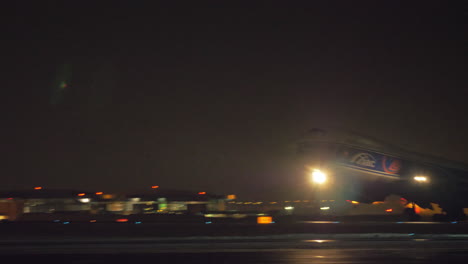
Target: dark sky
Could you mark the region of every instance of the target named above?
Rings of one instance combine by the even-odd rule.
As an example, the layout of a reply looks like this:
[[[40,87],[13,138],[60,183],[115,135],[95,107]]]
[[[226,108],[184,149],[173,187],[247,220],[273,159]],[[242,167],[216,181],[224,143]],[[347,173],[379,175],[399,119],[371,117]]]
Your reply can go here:
[[[75,188],[117,191],[141,189],[153,185],[174,189],[186,189],[238,194],[241,199],[271,199],[297,196],[308,189],[303,166],[290,145],[312,127],[342,127],[420,151],[468,163],[467,87],[467,8],[457,2],[430,1],[415,3],[392,1],[356,4],[352,1],[325,2],[329,4],[301,5],[272,4],[236,6],[220,5],[217,0],[205,5],[200,2],[157,5],[129,4],[113,1],[108,5],[88,5],[81,1],[66,1],[47,5],[42,1],[23,2],[4,7],[2,38],[1,82],[5,100],[3,113],[1,189],[30,188],[38,184],[48,188]],[[53,82],[64,65],[71,67],[72,77],[62,99],[51,102],[54,91]]]

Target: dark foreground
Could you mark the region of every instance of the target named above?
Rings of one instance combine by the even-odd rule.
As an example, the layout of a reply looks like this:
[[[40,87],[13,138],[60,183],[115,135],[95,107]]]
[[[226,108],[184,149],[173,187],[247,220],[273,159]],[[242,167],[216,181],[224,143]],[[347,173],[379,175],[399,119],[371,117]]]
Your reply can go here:
[[[432,222],[363,222],[355,223],[324,221],[306,221],[292,224],[267,224],[263,225],[251,224],[165,224],[138,222],[116,223],[82,223],[78,222],[38,223],[10,223],[0,224],[0,230],[1,238],[58,237],[174,237],[199,236],[245,236],[268,235],[297,234],[345,234],[368,233],[445,234],[468,234],[468,223]]]
[[[0,256],[2,263],[237,263],[438,263],[468,263],[468,223],[412,223],[392,222],[383,223],[369,222],[356,223],[326,222],[304,222],[287,225],[270,224],[266,225],[191,224],[117,223],[60,223],[9,223],[0,225]]]
[[[210,243],[188,243],[175,245],[153,244],[100,244],[53,246],[44,245],[36,247],[30,245],[22,248],[18,247],[6,254],[2,254],[2,263],[141,263],[263,263],[405,263],[466,263],[468,256],[468,243],[457,241],[364,241],[331,241],[327,242],[305,241],[259,242],[255,243],[231,242],[214,244]]]

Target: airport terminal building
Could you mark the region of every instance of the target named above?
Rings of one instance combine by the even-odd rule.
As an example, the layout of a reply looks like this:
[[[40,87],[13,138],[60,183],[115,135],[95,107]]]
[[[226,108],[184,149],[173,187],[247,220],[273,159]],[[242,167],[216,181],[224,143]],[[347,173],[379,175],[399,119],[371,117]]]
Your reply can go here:
[[[54,215],[112,215],[152,215],[179,214],[194,215],[206,212],[215,211],[224,211],[227,198],[221,195],[216,195],[204,192],[194,193],[196,192],[167,190],[147,191],[138,192],[130,194],[114,194],[99,192],[93,192],[70,190],[50,190],[39,188],[38,189],[17,191],[0,192],[0,220],[18,220],[48,218],[54,218]]]

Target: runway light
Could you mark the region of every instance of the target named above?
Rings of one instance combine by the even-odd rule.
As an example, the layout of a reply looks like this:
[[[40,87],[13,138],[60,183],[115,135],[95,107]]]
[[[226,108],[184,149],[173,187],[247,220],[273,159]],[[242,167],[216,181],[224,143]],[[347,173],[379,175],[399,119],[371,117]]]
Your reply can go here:
[[[326,180],[326,174],[321,171],[317,169],[314,169],[312,173],[312,181],[315,183],[319,184],[323,184]]]
[[[38,187],[34,187],[34,190],[41,190],[43,188],[40,186],[36,186]]]
[[[320,207],[320,210],[328,210],[331,208],[329,207]]]
[[[357,201],[351,201],[352,204],[359,204],[359,202]]]
[[[416,182],[427,182],[428,180],[429,179],[425,176],[415,176],[414,179]]]
[[[120,219],[116,219],[116,223],[117,222],[121,223],[128,222],[128,219],[124,218],[118,218]]]
[[[334,242],[334,240],[322,240],[318,239],[320,240],[303,240],[303,242],[307,242],[311,243],[309,242],[316,243],[323,243]]]
[[[295,208],[291,206],[287,206],[283,208],[286,210],[292,210]]]
[[[258,217],[257,218],[257,224],[271,224],[272,222],[272,217],[270,216],[260,216]]]
[[[83,193],[78,193],[77,196],[81,196],[79,197],[84,196],[87,194]]]
[[[393,209],[391,208],[384,210],[387,212],[393,212]]]
[[[205,195],[207,193],[205,192],[198,192],[199,195]]]
[[[102,195],[104,193],[102,192],[97,192],[94,194],[98,195]]]
[[[158,186],[151,186],[152,189],[156,189],[160,187]]]
[[[90,198],[82,198],[78,200],[81,202],[84,203],[89,203],[91,201]]]

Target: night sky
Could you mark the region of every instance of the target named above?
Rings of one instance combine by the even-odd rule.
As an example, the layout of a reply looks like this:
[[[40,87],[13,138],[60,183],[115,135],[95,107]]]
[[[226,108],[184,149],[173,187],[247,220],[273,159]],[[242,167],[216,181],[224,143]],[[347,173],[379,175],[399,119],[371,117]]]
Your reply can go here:
[[[371,1],[357,5],[354,1],[325,2],[329,4],[301,5],[301,0],[290,6],[267,1],[262,5],[221,5],[218,0],[205,5],[198,1],[158,4],[122,4],[114,0],[107,5],[88,5],[81,1],[62,1],[68,4],[17,1],[16,6],[3,6],[1,80],[3,99],[1,189],[21,189],[36,186],[112,191],[128,191],[148,188],[153,184],[164,188],[238,194],[239,199],[278,199],[299,197],[309,188],[303,166],[292,145],[309,129],[316,127],[337,127],[365,134],[418,151],[468,163],[468,111],[467,8],[458,2],[428,1],[413,4],[407,1]],[[72,77],[62,91],[53,85],[67,66]]]

